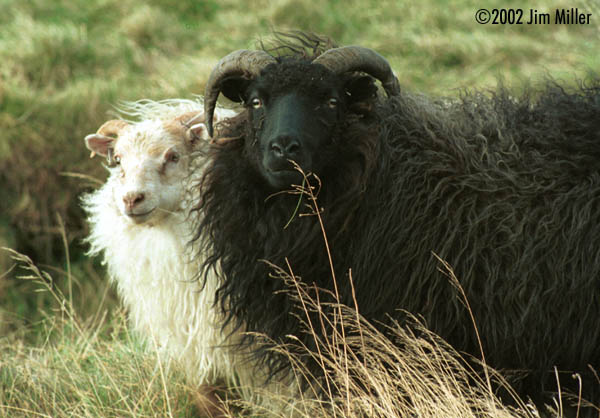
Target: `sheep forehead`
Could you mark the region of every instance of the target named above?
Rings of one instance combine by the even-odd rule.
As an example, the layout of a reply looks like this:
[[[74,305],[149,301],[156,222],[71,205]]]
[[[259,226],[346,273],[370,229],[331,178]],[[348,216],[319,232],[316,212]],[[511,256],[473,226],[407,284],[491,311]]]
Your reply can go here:
[[[270,65],[264,69],[259,82],[261,87],[269,91],[286,92],[294,90],[312,96],[317,96],[326,94],[333,90],[341,87],[341,79],[322,65],[316,65],[309,62],[291,60],[293,61],[285,61],[279,64]]]
[[[134,156],[141,159],[149,157],[154,158],[162,156],[166,150],[174,146],[184,146],[185,141],[182,135],[174,135],[172,130],[166,128],[166,123],[158,120],[148,120],[131,125],[128,129],[122,136],[120,136],[115,147],[115,153],[128,158]]]

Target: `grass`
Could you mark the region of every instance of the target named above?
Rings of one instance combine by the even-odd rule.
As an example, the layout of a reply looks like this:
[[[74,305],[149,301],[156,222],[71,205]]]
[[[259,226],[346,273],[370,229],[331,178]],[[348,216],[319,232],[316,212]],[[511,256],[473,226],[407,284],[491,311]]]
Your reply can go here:
[[[49,273],[38,268],[28,256],[4,248],[19,267],[21,280],[32,281],[38,290],[47,293],[54,301],[53,308],[43,312],[43,318],[35,329],[25,332],[36,332],[39,341],[33,345],[24,344],[22,336],[15,335],[0,338],[0,417],[24,416],[64,417],[69,416],[127,416],[131,417],[148,416],[189,416],[193,410],[191,388],[186,387],[176,366],[165,369],[165,364],[159,361],[151,350],[145,350],[127,330],[125,314],[121,309],[111,313],[103,302],[95,316],[84,319],[76,312],[68,296],[55,286]]]
[[[322,305],[317,294],[299,282],[288,265],[289,270],[276,269],[282,279],[290,283],[292,293],[305,310],[304,327],[317,343],[317,349],[292,350],[282,344],[274,349],[288,356],[298,379],[310,382],[310,386],[299,398],[260,393],[274,404],[292,404],[297,417],[403,417],[407,416],[460,418],[475,417],[535,417],[535,409],[517,399],[518,407],[509,408],[501,403],[484,379],[453,349],[414,318],[410,327],[395,325],[390,327],[391,339],[362,318],[357,309],[337,304],[333,306],[334,316],[321,314],[318,323],[311,323],[309,312],[330,312],[331,306]],[[76,311],[68,296],[55,286],[51,274],[37,267],[28,256],[4,248],[21,271],[19,279],[34,282],[38,291],[47,292],[54,301],[53,308],[43,312],[44,318],[36,328],[38,344],[28,345],[16,334],[0,339],[0,417],[69,417],[74,416],[97,417],[197,417],[194,402],[200,395],[186,383],[182,370],[167,360],[158,358],[154,347],[142,347],[127,329],[125,314],[121,309],[111,313],[108,304],[102,302],[95,316],[84,320]],[[264,406],[225,398],[222,408],[225,416],[287,416],[285,412],[268,410]],[[306,355],[322,364],[324,377],[314,377],[303,365]],[[510,389],[498,375],[494,374],[501,386]]]
[[[483,5],[475,0],[410,2],[401,0],[328,0],[315,7],[311,0],[259,0],[244,3],[232,0],[174,1],[103,0],[92,2],[81,0],[30,1],[0,0],[0,127],[0,245],[27,255],[32,263],[51,274],[53,290],[62,289],[67,305],[57,300],[50,291],[38,292],[39,282],[17,279],[19,272],[9,252],[0,251],[0,339],[1,413],[6,416],[38,414],[55,415],[93,415],[83,408],[87,402],[94,402],[98,416],[120,415],[107,402],[115,402],[125,413],[156,410],[166,412],[164,386],[153,376],[146,380],[139,378],[142,369],[151,377],[157,360],[135,344],[128,334],[116,295],[107,285],[101,265],[87,258],[81,240],[88,232],[77,197],[107,175],[97,161],[90,160],[82,139],[110,117],[111,108],[121,100],[187,98],[201,93],[211,68],[221,56],[238,48],[253,48],[259,38],[268,38],[272,29],[303,29],[330,35],[341,44],[358,44],[374,48],[389,59],[404,88],[437,95],[458,95],[463,88],[492,88],[500,78],[518,92],[528,80],[535,82],[549,76],[572,81],[600,68],[600,6],[596,0],[534,0],[527,2],[490,0]],[[504,26],[476,24],[473,14],[480,8],[534,8],[542,12],[574,7],[592,15],[591,25]],[[173,399],[170,412],[186,417],[188,404]],[[165,377],[168,389],[180,385],[176,373]],[[63,384],[62,399],[47,397]],[[120,399],[119,387],[125,399],[139,399],[146,407]],[[136,383],[142,388],[137,392],[129,386]],[[83,379],[95,369],[87,385]],[[135,362],[141,369],[126,367]]]

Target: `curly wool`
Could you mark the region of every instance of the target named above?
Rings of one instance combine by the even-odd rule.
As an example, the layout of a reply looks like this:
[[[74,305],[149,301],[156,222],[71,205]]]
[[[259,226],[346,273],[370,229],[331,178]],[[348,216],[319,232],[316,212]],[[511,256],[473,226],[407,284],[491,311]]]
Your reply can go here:
[[[405,92],[397,97],[375,103],[371,113],[362,118],[348,117],[331,144],[321,151],[330,157],[329,167],[319,174],[322,184],[318,199],[332,254],[342,303],[353,305],[348,275],[350,268],[360,313],[368,319],[385,322],[389,316],[398,318],[400,308],[423,316],[429,327],[458,349],[479,357],[480,349],[468,311],[431,253],[449,262],[469,300],[481,336],[485,356],[490,366],[529,375],[519,386],[522,394],[534,396],[557,387],[553,366],[567,373],[560,386],[576,390],[569,375],[575,370],[584,376],[584,397],[598,401],[598,390],[587,364],[600,369],[600,290],[600,147],[600,82],[594,80],[571,91],[553,82],[515,99],[501,86],[492,94],[465,93],[460,100],[435,100]],[[288,263],[302,281],[332,291],[332,280],[322,232],[315,216],[294,217],[299,197],[285,193],[272,196],[244,151],[244,141],[253,141],[253,133],[243,113],[233,120],[223,135],[240,140],[212,148],[206,173],[199,185],[198,226],[207,257],[202,270],[221,269],[224,282],[218,296],[229,303],[228,319],[282,343],[290,333],[311,348],[311,336],[302,333],[299,318],[304,316],[285,290],[285,283],[270,276],[271,269],[262,259],[283,267]],[[288,367],[285,359],[261,350],[257,354],[273,374]]]

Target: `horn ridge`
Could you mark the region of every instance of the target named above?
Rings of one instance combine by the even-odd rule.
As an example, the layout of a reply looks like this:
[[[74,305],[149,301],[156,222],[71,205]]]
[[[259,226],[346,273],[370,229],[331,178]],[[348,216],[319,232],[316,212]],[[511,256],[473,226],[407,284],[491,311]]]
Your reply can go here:
[[[321,64],[336,74],[352,71],[362,71],[380,80],[388,96],[394,96],[400,94],[400,85],[390,66],[388,61],[381,55],[372,49],[354,45],[330,49],[326,51],[314,60],[313,63]]]
[[[276,62],[276,59],[264,51],[256,50],[247,50],[243,49],[231,53],[222,58],[215,66],[210,75],[205,89],[204,106],[204,112],[206,121],[206,125],[209,136],[213,137],[213,117],[217,99],[221,91],[221,84],[222,80],[229,77],[236,76],[251,79],[259,75],[261,70],[269,64]]]

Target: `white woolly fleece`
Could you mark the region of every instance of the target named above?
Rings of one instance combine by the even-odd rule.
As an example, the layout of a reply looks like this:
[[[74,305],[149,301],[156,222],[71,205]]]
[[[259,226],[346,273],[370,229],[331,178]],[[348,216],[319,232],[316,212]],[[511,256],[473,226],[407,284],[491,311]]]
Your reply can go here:
[[[196,278],[201,260],[192,256],[187,244],[191,238],[192,228],[186,217],[191,205],[185,198],[189,155],[183,155],[180,164],[165,174],[165,169],[158,175],[153,172],[160,170],[160,164],[155,162],[160,155],[156,148],[173,146],[184,141],[163,129],[165,120],[185,111],[202,110],[201,102],[183,101],[155,102],[146,101],[128,104],[128,109],[146,119],[132,124],[117,138],[115,149],[121,150],[122,167],[113,169],[106,183],[98,190],[82,197],[83,206],[87,213],[91,231],[87,241],[90,245],[89,255],[100,256],[128,311],[132,328],[148,342],[151,349],[155,343],[165,359],[173,359],[180,363],[194,384],[210,384],[222,379],[236,386],[239,377],[244,375],[242,359],[229,348],[239,341],[241,331],[231,335],[231,330],[223,330],[220,309],[214,305],[215,293],[218,286],[216,275],[209,275],[203,288]],[[124,213],[122,196],[132,183],[138,183],[148,196],[142,204],[151,201],[159,206],[152,218],[136,223]],[[178,149],[183,153],[186,148],[180,145]],[[233,112],[224,110],[225,115],[230,116]]]
[[[243,365],[237,364],[229,346],[238,342],[239,334],[226,339],[230,330],[222,330],[218,307],[214,306],[215,292],[218,286],[214,274],[208,277],[203,289],[194,277],[198,272],[197,263],[190,261],[186,249],[190,231],[182,212],[166,218],[160,223],[151,227],[133,224],[119,214],[112,200],[112,191],[109,183],[96,192],[85,196],[84,201],[91,226],[91,233],[87,240],[91,245],[89,254],[102,256],[112,282],[116,284],[118,292],[129,312],[129,319],[133,330],[146,339],[151,349],[155,344],[165,359],[171,358],[180,363],[194,384],[210,384],[224,378],[229,384],[236,384],[236,372]]]
[[[181,363],[193,382],[197,384],[213,383],[218,379],[231,380],[235,374],[235,366],[228,349],[224,346],[234,343],[225,339],[226,335],[220,326],[219,315],[214,305],[214,296],[217,286],[216,279],[210,275],[203,290],[194,279],[198,271],[197,264],[190,261],[186,249],[190,229],[185,221],[183,212],[173,214],[155,226],[137,225],[132,223],[119,213],[112,199],[111,181],[97,191],[84,197],[84,203],[89,215],[91,231],[88,241],[91,245],[89,255],[102,255],[110,277],[129,312],[129,319],[134,330],[147,339],[150,345],[155,341],[160,351]]]
[[[134,331],[147,341],[150,349],[157,347],[163,360],[174,360],[182,366],[192,384],[197,385],[214,384],[223,381],[229,388],[237,391],[244,400],[259,403],[273,403],[258,393],[287,394],[292,393],[292,385],[287,378],[264,387],[264,378],[245,357],[238,346],[243,330],[222,329],[223,319],[219,305],[215,306],[215,294],[219,285],[216,273],[209,274],[203,288],[196,276],[203,261],[201,254],[194,254],[188,244],[192,238],[193,228],[187,215],[193,204],[189,201],[188,185],[192,180],[189,171],[190,149],[183,146],[186,136],[172,133],[178,130],[168,129],[173,119],[184,112],[203,110],[201,102],[176,100],[161,102],[143,101],[126,104],[121,113],[136,117],[141,122],[131,122],[118,136],[113,145],[115,154],[120,160],[120,166],[110,169],[111,174],[105,184],[99,189],[82,197],[82,204],[87,213],[91,231],[86,240],[90,245],[89,256],[101,256],[108,273],[129,313],[129,320]],[[123,201],[124,194],[144,192],[145,199],[127,213],[127,208]],[[163,157],[174,150],[182,156],[173,166]],[[234,112],[224,109],[216,109],[215,121],[232,116]],[[132,212],[145,213],[149,208],[153,211],[149,216],[131,217]]]

